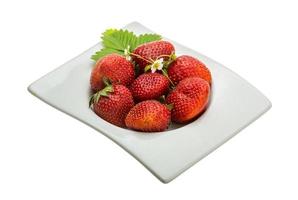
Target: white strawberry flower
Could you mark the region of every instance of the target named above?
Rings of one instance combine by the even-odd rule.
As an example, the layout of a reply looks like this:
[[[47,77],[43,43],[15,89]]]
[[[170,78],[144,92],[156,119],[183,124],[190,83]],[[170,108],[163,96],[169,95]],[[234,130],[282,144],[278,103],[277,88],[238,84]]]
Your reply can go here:
[[[129,44],[127,47],[127,48],[124,49],[124,55],[126,59],[126,60],[131,61],[132,58],[131,58],[129,50],[130,48]]]
[[[162,70],[163,68],[163,58],[162,58],[155,60],[151,65],[151,72],[154,73],[157,71],[155,70]]]

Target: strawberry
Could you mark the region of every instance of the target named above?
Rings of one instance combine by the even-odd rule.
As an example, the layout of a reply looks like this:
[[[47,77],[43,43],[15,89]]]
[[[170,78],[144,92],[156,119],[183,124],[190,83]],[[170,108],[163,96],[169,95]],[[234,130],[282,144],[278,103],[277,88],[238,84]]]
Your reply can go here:
[[[147,132],[153,132],[164,131],[168,126],[170,122],[170,110],[163,104],[155,100],[146,100],[148,101],[143,101],[135,105],[129,112],[125,120],[125,123],[127,127],[135,130]]]
[[[138,101],[142,101],[151,99],[155,99],[163,95],[168,91],[169,85],[169,80],[164,76],[158,73],[145,73],[141,75],[136,79],[134,81],[131,85],[130,89],[135,100]]]
[[[95,67],[92,72],[90,80],[91,88],[93,91],[97,91],[101,90],[105,86],[103,82],[103,78],[109,79],[112,83],[119,84],[121,84],[125,86],[129,86],[132,82],[134,80],[134,76],[135,76],[133,64],[127,60],[122,56],[117,54],[109,54],[101,59],[96,63]]]
[[[184,123],[189,121],[200,115],[205,109],[208,103],[210,94],[210,87],[207,81],[198,77],[191,77],[181,80],[174,90],[167,96],[166,101],[167,104],[172,104],[173,108],[171,112],[171,117],[172,121],[179,123]]]
[[[93,109],[96,114],[105,120],[117,126],[121,127],[125,127],[125,118],[127,114],[134,105],[133,97],[132,97],[131,93],[128,88],[122,85],[118,85],[114,84],[112,85],[108,85],[103,89],[99,91],[92,96],[90,100],[90,106],[93,105]]]
[[[205,80],[210,84],[211,84],[211,74],[209,70],[204,63],[193,57],[185,55],[176,58],[176,60],[171,63],[168,69],[168,74],[171,80],[176,84],[183,79],[188,77],[192,77],[197,76]]]
[[[134,50],[132,54],[131,54],[133,59],[138,65],[141,71],[143,71],[146,66],[150,64],[157,59],[162,58],[166,60],[175,52],[174,46],[170,43],[166,41],[154,41],[152,42],[146,43],[139,46]]]

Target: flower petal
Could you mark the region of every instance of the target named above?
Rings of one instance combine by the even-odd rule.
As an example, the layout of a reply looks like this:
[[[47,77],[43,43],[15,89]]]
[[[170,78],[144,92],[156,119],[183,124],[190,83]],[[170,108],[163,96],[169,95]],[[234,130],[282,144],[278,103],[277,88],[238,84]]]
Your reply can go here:
[[[160,70],[164,69],[163,68],[163,64],[160,64],[157,69]]]
[[[151,68],[151,72],[154,73],[155,73],[156,69],[152,64]]]

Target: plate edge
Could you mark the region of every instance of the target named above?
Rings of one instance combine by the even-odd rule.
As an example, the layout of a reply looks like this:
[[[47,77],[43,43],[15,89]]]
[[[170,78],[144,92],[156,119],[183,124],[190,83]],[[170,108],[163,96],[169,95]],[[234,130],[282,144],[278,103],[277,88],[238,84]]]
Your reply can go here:
[[[198,159],[190,163],[184,167],[184,168],[177,172],[177,174],[173,176],[166,178],[161,178],[164,180],[161,182],[165,183],[169,183],[170,182],[179,176],[187,170],[192,167],[201,160],[203,159],[216,150],[231,139],[254,122],[262,116],[268,111],[272,108],[272,103],[263,95],[265,99],[267,102],[267,104],[262,111],[261,111],[245,125],[242,127],[238,129],[232,134],[221,142],[215,146]]]

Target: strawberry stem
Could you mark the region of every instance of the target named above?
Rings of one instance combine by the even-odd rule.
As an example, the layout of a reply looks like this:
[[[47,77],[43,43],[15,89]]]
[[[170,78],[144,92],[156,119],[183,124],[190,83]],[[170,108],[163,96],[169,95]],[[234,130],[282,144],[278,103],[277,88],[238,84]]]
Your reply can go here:
[[[131,53],[129,54],[133,56],[134,56],[147,62],[151,64],[154,62],[149,60],[148,60],[137,54]]]
[[[110,81],[107,77],[103,77],[102,80],[104,82],[105,86],[107,86],[111,85],[111,82]]]
[[[103,89],[98,92],[99,94],[98,100],[100,96],[103,96],[108,97],[109,93],[113,92],[113,88],[112,85],[109,85],[107,86]]]
[[[164,104],[166,103],[166,100],[165,95],[161,95],[163,96],[160,96],[158,100],[160,101],[158,102],[162,102],[160,103]]]
[[[155,59],[163,58],[161,57],[165,57],[169,58],[174,59],[173,56],[175,54],[172,54],[168,55],[160,55]]]
[[[175,87],[174,83],[172,81],[169,77],[166,71],[166,70],[163,69],[161,70],[164,76],[168,79],[171,84],[172,87]]]
[[[172,110],[174,106],[173,104],[165,104],[166,107],[170,110]]]

